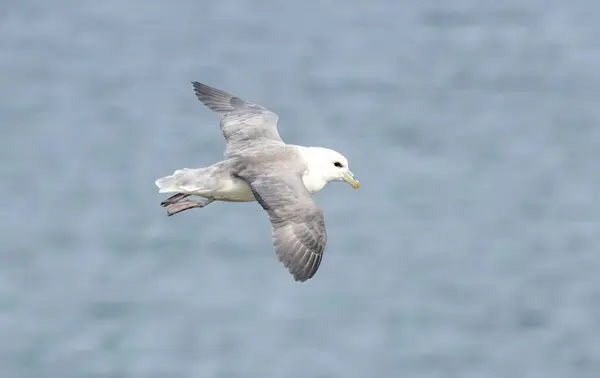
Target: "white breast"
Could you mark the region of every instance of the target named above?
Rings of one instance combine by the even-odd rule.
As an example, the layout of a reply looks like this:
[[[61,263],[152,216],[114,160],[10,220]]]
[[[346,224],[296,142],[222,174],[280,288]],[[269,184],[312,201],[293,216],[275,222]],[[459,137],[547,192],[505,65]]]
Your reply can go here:
[[[320,175],[316,175],[306,172],[302,177],[304,185],[308,191],[312,194],[317,192],[321,190],[328,182]]]

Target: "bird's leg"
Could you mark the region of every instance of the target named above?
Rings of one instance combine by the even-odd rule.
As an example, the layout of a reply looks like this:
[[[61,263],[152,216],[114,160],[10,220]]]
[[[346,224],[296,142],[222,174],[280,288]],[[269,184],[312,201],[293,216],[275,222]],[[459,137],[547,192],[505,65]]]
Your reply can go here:
[[[189,196],[189,194],[181,193],[179,193],[172,196],[161,202],[161,206],[164,207],[176,203],[185,198]]]
[[[213,198],[209,198],[203,201],[196,201],[186,200],[171,204],[166,207],[168,217],[186,210],[194,208],[201,208],[213,202],[214,200]]]

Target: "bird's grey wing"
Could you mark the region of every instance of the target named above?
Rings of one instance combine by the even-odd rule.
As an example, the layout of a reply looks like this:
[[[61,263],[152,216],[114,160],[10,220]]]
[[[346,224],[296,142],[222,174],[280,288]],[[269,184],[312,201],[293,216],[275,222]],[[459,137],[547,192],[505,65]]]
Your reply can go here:
[[[227,142],[227,148],[226,155],[251,146],[257,142],[272,141],[283,142],[277,130],[278,116],[273,112],[260,105],[245,101],[240,98],[223,91],[198,82],[193,82],[194,91],[198,99],[211,110],[222,115],[221,124],[221,130]]]
[[[321,262],[327,239],[323,213],[319,207],[315,204],[311,196],[304,186],[300,175],[289,173],[278,173],[272,170],[267,170],[257,174],[247,174],[244,178],[250,185],[255,198],[268,214],[271,222],[274,248],[279,259],[293,276],[296,281],[305,281],[314,276]]]

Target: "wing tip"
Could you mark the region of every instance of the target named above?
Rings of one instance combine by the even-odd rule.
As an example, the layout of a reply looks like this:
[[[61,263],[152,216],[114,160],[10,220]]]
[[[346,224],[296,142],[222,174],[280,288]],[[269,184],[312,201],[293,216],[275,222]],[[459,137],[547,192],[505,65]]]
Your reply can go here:
[[[207,85],[197,81],[192,81],[191,83],[195,92],[197,95],[204,94],[208,94],[215,90],[215,88],[213,88]]]
[[[311,252],[311,257],[306,261],[302,263],[293,260],[293,258],[285,254],[281,254],[277,253],[278,260],[279,260],[293,277],[294,281],[299,282],[304,282],[312,278],[316,273],[321,263],[322,253],[315,253]],[[315,256],[316,258],[314,263],[312,257]]]
[[[293,267],[291,266],[289,267],[289,271],[292,275],[294,280],[297,282],[305,282],[310,279],[314,277],[317,271],[320,264],[320,261],[319,264],[315,267],[313,267],[309,268],[308,266],[304,266],[303,268],[298,271],[294,272],[291,268]]]
[[[236,104],[233,104],[231,100],[237,98],[229,93],[198,81],[191,81],[197,99],[212,110],[221,113],[233,111]]]
[[[311,279],[313,275],[297,274],[292,274],[293,278],[295,282],[301,282],[299,283],[305,282],[310,279]]]

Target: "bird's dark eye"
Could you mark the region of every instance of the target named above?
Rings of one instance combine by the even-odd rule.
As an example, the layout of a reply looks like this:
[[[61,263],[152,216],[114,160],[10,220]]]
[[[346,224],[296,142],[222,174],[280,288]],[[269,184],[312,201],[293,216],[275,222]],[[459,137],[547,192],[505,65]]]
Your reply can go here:
[[[334,166],[340,168],[342,167],[342,164],[341,163],[336,161],[335,163],[334,161]]]

